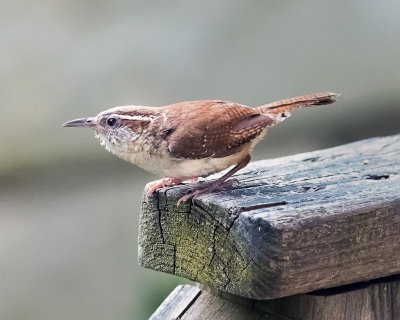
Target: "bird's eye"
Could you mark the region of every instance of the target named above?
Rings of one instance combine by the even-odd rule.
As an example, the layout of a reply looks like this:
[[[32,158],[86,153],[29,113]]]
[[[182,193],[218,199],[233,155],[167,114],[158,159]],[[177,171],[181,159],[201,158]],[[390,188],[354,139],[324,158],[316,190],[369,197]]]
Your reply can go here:
[[[110,127],[114,127],[117,121],[115,118],[108,118],[107,121],[106,120],[108,126]]]

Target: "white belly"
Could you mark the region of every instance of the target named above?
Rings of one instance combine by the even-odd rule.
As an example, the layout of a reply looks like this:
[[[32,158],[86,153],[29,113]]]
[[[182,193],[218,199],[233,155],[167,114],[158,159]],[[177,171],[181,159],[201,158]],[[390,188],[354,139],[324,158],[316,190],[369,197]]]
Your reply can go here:
[[[221,171],[235,165],[247,156],[251,151],[255,144],[259,142],[265,134],[266,130],[254,140],[246,145],[239,153],[222,158],[186,159],[170,158],[166,151],[154,153],[154,150],[151,150],[151,144],[146,141],[135,144],[129,150],[125,144],[113,144],[99,137],[106,149],[121,158],[159,176],[175,178],[181,178],[204,177]]]
[[[229,156],[222,158],[210,158],[189,160],[187,159],[178,159],[165,157],[148,159],[145,161],[138,161],[137,157],[135,157],[134,161],[127,160],[148,171],[164,177],[183,178],[204,177],[214,173],[219,172],[236,164],[247,155],[247,150],[238,154]]]

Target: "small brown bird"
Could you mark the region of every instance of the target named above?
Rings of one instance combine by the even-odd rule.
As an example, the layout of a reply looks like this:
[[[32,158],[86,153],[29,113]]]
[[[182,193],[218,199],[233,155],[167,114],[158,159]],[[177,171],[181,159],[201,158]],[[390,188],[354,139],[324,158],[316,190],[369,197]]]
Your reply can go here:
[[[334,103],[338,94],[329,92],[310,94],[278,101],[254,108],[228,101],[212,100],[182,102],[161,107],[131,106],[115,107],[102,112],[95,117],[84,118],[66,122],[63,127],[88,127],[92,129],[102,145],[115,155],[163,178],[145,185],[147,199],[156,190],[161,187],[176,185],[185,181],[194,181],[198,179],[234,166],[231,170],[215,181],[205,186],[196,185],[189,193],[180,199],[178,203],[230,186],[234,180],[226,180],[249,163],[251,150],[264,136],[269,128],[282,121],[290,115],[289,111],[294,108],[308,106],[324,105]]]

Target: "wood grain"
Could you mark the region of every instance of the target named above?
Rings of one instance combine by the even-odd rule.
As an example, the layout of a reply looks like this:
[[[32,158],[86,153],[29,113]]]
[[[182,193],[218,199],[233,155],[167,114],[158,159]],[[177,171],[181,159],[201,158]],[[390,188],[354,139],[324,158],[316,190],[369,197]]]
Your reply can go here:
[[[269,313],[278,314],[288,319],[297,319],[312,320],[316,319],[325,320],[393,320],[400,319],[400,284],[399,277],[392,279],[389,277],[379,282],[372,283],[354,290],[341,290],[331,293],[326,290],[317,294],[303,294],[272,300],[260,301],[256,301],[254,305],[255,309],[262,310]]]
[[[220,320],[224,319],[235,320],[285,320],[289,319],[272,314],[265,310],[257,310],[253,308],[253,302],[245,299],[230,299],[203,288],[201,289],[188,285],[180,285],[171,293],[149,319],[150,320]]]
[[[177,287],[150,318],[151,320],[166,319],[178,319],[172,316],[178,314],[180,319],[200,320],[204,319],[215,320],[227,319],[248,320],[262,319],[267,320],[349,320],[396,320],[400,318],[400,284],[399,277],[392,279],[383,279],[379,282],[361,285],[357,288],[338,288],[334,290],[326,290],[309,294],[301,294],[277,299],[260,301],[235,296],[207,288],[199,288],[187,285]],[[192,294],[195,293],[195,299],[191,299]]]
[[[197,299],[201,292],[199,288],[193,286],[187,285],[181,285],[176,287],[174,291],[169,295],[157,309],[149,319],[150,320],[157,320],[178,319],[182,317],[183,315]]]
[[[140,219],[139,242],[139,263],[145,267],[181,276],[236,295],[257,299],[270,299],[382,277],[400,272],[400,135],[370,139],[330,149],[252,163],[235,177],[241,182],[233,189],[200,197],[194,204],[184,203],[177,207],[177,200],[187,192],[189,185],[162,189],[147,203],[143,202]]]

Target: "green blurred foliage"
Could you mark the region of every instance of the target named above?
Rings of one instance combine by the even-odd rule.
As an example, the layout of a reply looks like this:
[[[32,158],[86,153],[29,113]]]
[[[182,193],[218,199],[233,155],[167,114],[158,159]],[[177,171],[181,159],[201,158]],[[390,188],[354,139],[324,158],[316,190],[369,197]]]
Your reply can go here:
[[[0,1],[0,106],[2,114],[0,143],[0,319],[146,319],[173,287],[186,280],[139,268],[136,262],[138,217],[141,193],[145,183],[154,177],[104,152],[88,131],[59,128],[62,123],[71,119],[95,114],[108,107],[127,104],[156,105],[195,99],[226,99],[254,106],[278,99],[311,92],[328,90],[343,93],[338,103],[327,107],[303,110],[271,131],[255,151],[254,159],[284,155],[332,146],[368,137],[398,133],[400,117],[400,43],[397,39],[400,28],[400,3],[394,0],[388,1],[283,2],[279,1],[126,1]]]

